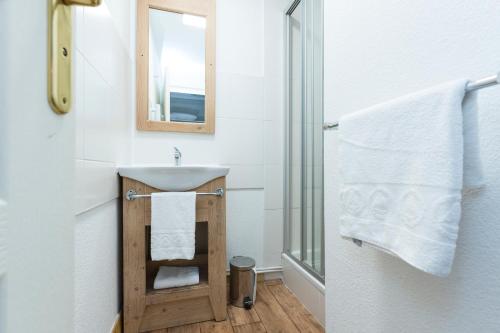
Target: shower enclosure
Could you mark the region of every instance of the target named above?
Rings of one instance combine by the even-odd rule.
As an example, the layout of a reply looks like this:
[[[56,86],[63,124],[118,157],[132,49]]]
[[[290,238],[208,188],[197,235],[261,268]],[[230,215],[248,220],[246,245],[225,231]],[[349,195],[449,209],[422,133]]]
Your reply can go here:
[[[308,272],[322,282],[324,281],[324,234],[323,211],[323,1],[313,0],[296,0],[291,3],[286,12],[286,53],[286,113],[285,164],[285,253]]]

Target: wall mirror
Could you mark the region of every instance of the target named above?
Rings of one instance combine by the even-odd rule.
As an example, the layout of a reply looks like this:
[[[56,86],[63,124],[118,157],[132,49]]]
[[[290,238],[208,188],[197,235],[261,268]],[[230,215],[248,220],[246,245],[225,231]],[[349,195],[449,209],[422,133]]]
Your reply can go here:
[[[202,133],[214,133],[215,128],[215,0],[139,0],[137,14],[137,126],[138,130]]]

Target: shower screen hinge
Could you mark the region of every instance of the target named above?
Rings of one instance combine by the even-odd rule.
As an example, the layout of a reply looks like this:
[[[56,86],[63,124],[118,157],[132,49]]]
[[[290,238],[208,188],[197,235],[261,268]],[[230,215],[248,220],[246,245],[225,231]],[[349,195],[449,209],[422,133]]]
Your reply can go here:
[[[98,6],[102,0],[48,0],[48,80],[48,101],[53,111],[58,114],[65,114],[69,112],[71,107],[72,95],[72,20],[71,5]]]

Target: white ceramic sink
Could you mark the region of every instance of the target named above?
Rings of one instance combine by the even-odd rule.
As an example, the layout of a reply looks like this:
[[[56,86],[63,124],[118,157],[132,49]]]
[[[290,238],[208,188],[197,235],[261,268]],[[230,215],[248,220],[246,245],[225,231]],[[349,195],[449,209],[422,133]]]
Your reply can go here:
[[[156,188],[166,191],[185,191],[193,189],[202,185],[214,179],[227,175],[229,171],[229,167],[213,166],[189,166],[153,165],[140,165],[122,166],[118,167],[118,172],[121,176],[136,180]]]

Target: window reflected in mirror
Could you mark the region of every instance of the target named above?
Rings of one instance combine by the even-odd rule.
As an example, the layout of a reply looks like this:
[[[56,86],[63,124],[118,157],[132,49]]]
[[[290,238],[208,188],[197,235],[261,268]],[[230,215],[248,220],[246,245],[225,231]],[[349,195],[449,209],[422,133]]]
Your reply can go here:
[[[185,123],[205,123],[205,37],[206,21],[205,17],[183,14],[149,8],[149,51],[148,114],[149,120],[154,121]]]

